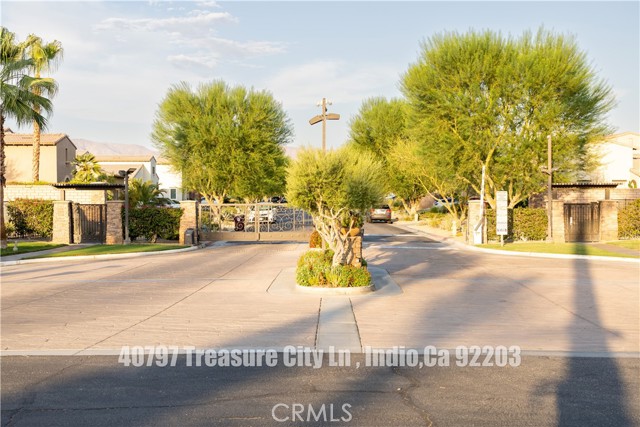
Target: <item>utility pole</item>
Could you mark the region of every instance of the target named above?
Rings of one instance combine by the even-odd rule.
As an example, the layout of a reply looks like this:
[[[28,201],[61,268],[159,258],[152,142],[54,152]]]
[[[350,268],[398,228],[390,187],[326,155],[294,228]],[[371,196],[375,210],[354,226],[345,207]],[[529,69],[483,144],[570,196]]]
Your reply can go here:
[[[332,105],[332,101],[327,101],[326,98],[322,98],[322,101],[318,102],[317,105],[322,107],[322,113],[313,117],[309,120],[310,125],[313,125],[321,121],[322,123],[322,147],[324,153],[326,150],[326,120],[339,120],[341,115],[333,113],[327,114],[327,105]]]
[[[548,175],[547,186],[548,186],[547,193],[547,214],[548,218],[547,237],[548,242],[553,240],[552,213],[552,190],[553,172],[558,168],[553,168],[552,157],[552,140],[551,135],[547,135],[548,155],[548,160],[546,168],[541,168],[542,172]]]

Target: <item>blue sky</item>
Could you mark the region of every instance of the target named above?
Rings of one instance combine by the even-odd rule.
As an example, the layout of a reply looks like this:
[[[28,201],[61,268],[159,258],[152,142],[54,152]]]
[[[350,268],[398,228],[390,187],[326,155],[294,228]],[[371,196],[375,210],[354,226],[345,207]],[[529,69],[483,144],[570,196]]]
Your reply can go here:
[[[48,131],[101,142],[141,144],[152,148],[150,133],[156,109],[170,86],[183,80],[193,84],[218,79],[228,83],[269,90],[284,106],[294,127],[294,145],[321,146],[321,125],[310,126],[307,120],[320,111],[316,104],[323,96],[334,102],[329,111],[341,114],[341,120],[327,125],[327,146],[338,146],[348,139],[348,123],[364,99],[375,96],[399,97],[399,78],[418,57],[420,42],[439,32],[488,29],[514,35],[543,26],[559,33],[574,35],[600,77],[613,87],[618,103],[610,115],[610,122],[619,132],[640,130],[640,2],[215,2],[166,1],[123,2],[39,2],[2,0],[1,23],[21,39],[34,32],[46,41],[60,39],[65,49],[64,61],[52,76],[59,81],[60,91],[54,101],[54,111]],[[30,133],[29,127],[18,130]]]

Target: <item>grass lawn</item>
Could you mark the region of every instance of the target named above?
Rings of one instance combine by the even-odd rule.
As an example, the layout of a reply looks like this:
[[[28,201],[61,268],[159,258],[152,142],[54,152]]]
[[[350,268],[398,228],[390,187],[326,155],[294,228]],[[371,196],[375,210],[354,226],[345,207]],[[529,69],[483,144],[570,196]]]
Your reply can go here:
[[[640,240],[636,239],[637,240],[626,240],[607,242],[607,244],[618,246],[623,248],[635,250],[640,251]]]
[[[499,243],[492,244],[478,245],[478,247],[492,249],[498,249],[510,251],[545,253],[568,254],[619,257],[638,258],[638,256],[627,255],[609,251],[595,247],[591,245],[582,243],[556,243],[534,242],[520,242],[516,243],[506,243],[502,248]]]
[[[129,245],[96,245],[53,254],[44,255],[40,257],[32,257],[34,258],[57,257],[79,256],[92,255],[117,254],[143,252],[162,251],[176,249],[182,249],[189,246],[174,244],[131,244]]]
[[[7,249],[0,250],[0,256],[7,256],[20,254],[39,251],[61,247],[67,245],[63,244],[56,244],[44,242],[32,241],[18,241],[18,250],[16,251],[13,250],[14,246],[14,241],[9,240]]]

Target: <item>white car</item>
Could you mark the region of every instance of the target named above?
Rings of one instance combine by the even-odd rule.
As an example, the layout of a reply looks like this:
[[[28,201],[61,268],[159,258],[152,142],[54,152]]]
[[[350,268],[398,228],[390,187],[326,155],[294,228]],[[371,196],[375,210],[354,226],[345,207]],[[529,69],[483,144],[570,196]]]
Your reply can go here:
[[[180,202],[176,200],[172,199],[164,198],[158,198],[158,205],[163,207],[176,208],[180,208]]]
[[[276,208],[271,206],[259,206],[259,221],[262,222],[275,223],[277,215],[276,212]],[[247,222],[250,223],[255,222],[255,212],[254,207],[251,207],[248,215]]]

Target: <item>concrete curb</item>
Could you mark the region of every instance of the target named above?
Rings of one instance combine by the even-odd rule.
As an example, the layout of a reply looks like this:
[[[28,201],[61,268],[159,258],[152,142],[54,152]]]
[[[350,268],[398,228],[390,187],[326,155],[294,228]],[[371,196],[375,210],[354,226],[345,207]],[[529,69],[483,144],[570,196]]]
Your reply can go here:
[[[323,287],[318,287],[302,286],[296,283],[296,292],[303,293],[312,294],[310,295],[326,296],[345,295],[349,296],[358,295],[366,295],[370,293],[375,291],[376,288],[374,284],[371,284],[367,286],[346,288],[334,287],[335,288]]]
[[[4,261],[0,262],[0,266],[13,266],[17,265],[41,263],[78,261],[95,260],[103,260],[116,259],[133,258],[166,254],[172,254],[192,251],[204,248],[206,244],[201,244],[187,248],[162,251],[138,252],[115,254],[76,256],[57,257],[47,258],[26,259],[10,261]]]
[[[528,252],[510,251],[495,249],[481,248],[456,241],[451,237],[445,237],[423,231],[404,224],[402,228],[411,230],[427,236],[431,238],[435,238],[441,242],[468,251],[483,252],[489,254],[512,256],[521,256],[539,258],[574,259],[592,260],[614,262],[640,263],[640,258],[634,258],[616,257],[589,255],[567,254],[542,253],[534,252]]]

